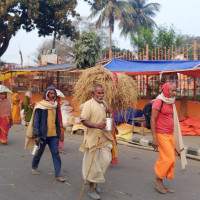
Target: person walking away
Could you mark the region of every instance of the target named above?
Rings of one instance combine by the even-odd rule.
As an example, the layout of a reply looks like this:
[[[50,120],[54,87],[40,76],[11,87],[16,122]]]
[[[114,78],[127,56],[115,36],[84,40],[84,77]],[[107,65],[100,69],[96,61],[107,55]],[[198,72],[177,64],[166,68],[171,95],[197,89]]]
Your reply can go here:
[[[62,93],[61,93],[57,90],[56,89],[57,94],[57,98],[56,100],[58,103],[58,108],[60,123],[61,138],[60,140],[59,138],[59,153],[64,154],[65,154],[67,153],[62,150],[62,149],[64,145],[64,131],[62,117],[61,106],[60,102],[60,98]]]
[[[9,129],[13,123],[12,120],[11,104],[10,103],[7,97],[7,93],[12,93],[8,88],[3,85],[0,85],[0,140],[2,144],[7,144],[8,139],[8,135]]]
[[[27,127],[31,119],[33,111],[34,106],[35,105],[31,103],[32,93],[28,91],[25,93],[26,100],[25,98],[24,112],[24,116],[25,124]]]
[[[85,127],[84,134],[84,140],[80,148],[80,151],[84,152],[83,160],[82,165],[82,174],[85,181],[90,165],[91,165],[91,169],[87,179],[89,182],[89,189],[88,194],[90,198],[97,199],[101,199],[99,194],[101,191],[97,184],[101,182],[105,182],[104,174],[109,166],[112,158],[111,154],[111,150],[115,143],[110,131],[104,131],[106,125],[105,121],[106,115],[106,108],[103,103],[104,95],[104,87],[100,84],[95,84],[92,89],[92,96],[94,97],[87,101],[83,105],[81,115],[81,120]],[[96,144],[98,144],[97,149],[95,155],[92,165],[91,164],[93,153],[95,149]],[[101,138],[100,138],[99,143],[97,143],[100,134],[102,130]]]
[[[20,110],[20,102],[21,102],[19,98],[19,94],[18,93],[14,93],[12,99],[12,103],[13,107],[12,108],[12,112],[13,124],[19,124],[21,123]]]
[[[175,104],[176,85],[170,82],[166,82],[162,87],[162,92],[153,102],[152,106],[151,127],[152,135],[153,137],[152,146],[154,149],[159,151],[159,156],[154,166],[155,174],[156,172],[156,177],[154,180],[155,187],[159,193],[165,194],[167,192],[171,193],[175,192],[163,185],[163,178],[174,179],[175,157],[175,142],[174,138],[178,133],[180,137],[182,137],[180,132],[175,131],[179,125]],[[183,149],[180,151],[179,152],[183,151]]]
[[[52,156],[55,172],[55,179],[56,181],[65,182],[66,180],[60,176],[61,166],[61,161],[58,148],[58,144],[60,137],[61,139],[60,125],[58,109],[58,106],[56,100],[56,92],[55,87],[51,86],[46,89],[46,90],[43,96],[43,100],[37,103],[36,104],[33,111],[33,115],[30,122],[28,127],[26,140],[25,145],[25,149],[27,148],[32,149],[33,146],[36,142],[36,144],[40,144],[40,148],[37,155],[33,157],[32,164],[32,174],[35,175],[39,175],[38,166],[42,155],[44,151],[47,144],[48,144]]]

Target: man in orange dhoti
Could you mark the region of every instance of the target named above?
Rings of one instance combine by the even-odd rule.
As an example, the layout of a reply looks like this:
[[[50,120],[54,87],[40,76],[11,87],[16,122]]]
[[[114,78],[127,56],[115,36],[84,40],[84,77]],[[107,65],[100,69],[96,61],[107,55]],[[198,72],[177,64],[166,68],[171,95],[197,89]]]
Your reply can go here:
[[[154,169],[157,176],[154,180],[155,187],[160,193],[164,194],[167,192],[174,192],[174,191],[164,186],[163,181],[164,178],[172,179],[174,178],[175,158],[175,153],[174,130],[174,112],[176,88],[175,84],[169,82],[162,85],[162,92],[153,102],[152,109],[151,124],[151,128],[153,139],[152,145],[154,149],[158,149],[159,153],[159,157],[155,164]]]

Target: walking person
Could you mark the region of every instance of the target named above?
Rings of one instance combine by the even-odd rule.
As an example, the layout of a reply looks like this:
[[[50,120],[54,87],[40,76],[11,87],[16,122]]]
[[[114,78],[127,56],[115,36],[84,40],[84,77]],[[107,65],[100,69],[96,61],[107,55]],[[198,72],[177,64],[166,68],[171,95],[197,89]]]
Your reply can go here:
[[[35,105],[31,103],[32,93],[28,91],[25,93],[26,100],[25,98],[24,111],[24,116],[25,124],[27,127],[31,119],[33,111],[34,106]]]
[[[99,194],[101,191],[97,183],[105,182],[104,174],[109,166],[112,158],[111,154],[111,150],[115,143],[113,137],[109,131],[104,130],[106,125],[105,121],[106,115],[106,108],[103,103],[104,95],[104,87],[100,84],[95,84],[92,89],[93,98],[87,101],[83,105],[81,115],[81,120],[85,127],[84,134],[84,139],[83,143],[80,148],[80,151],[84,152],[82,167],[82,174],[85,181],[90,165],[91,165],[91,169],[87,179],[89,182],[89,188],[88,195],[93,199],[101,199]],[[97,144],[97,148],[92,165],[91,164],[93,153],[95,149],[96,144]],[[97,143],[99,135],[102,130],[102,133],[98,144]]]
[[[12,107],[13,105],[12,110],[13,125],[14,124],[19,124],[21,123],[20,110],[20,106],[21,100],[19,99],[19,95],[18,93],[14,93],[12,99]]]
[[[59,140],[61,138],[60,125],[58,109],[58,105],[56,101],[56,92],[55,87],[51,86],[46,89],[46,90],[43,96],[43,100],[37,103],[36,103],[31,120],[28,127],[25,148],[32,148],[34,143],[39,144],[40,144],[40,148],[38,153],[37,155],[33,157],[32,164],[32,173],[35,175],[39,175],[38,166],[42,155],[45,149],[45,147],[48,143],[49,148],[51,152],[54,165],[55,173],[55,180],[62,182],[65,182],[66,180],[60,176],[61,166],[61,160],[60,158],[58,146]],[[35,142],[32,142],[34,138]]]
[[[180,129],[178,118],[176,110],[175,103],[176,85],[170,82],[166,82],[162,87],[162,92],[153,102],[152,106],[151,127],[152,134],[153,138],[152,145],[154,149],[159,151],[159,156],[154,166],[155,174],[156,172],[156,177],[154,181],[155,186],[158,192],[164,194],[167,192],[173,193],[175,191],[168,188],[163,184],[163,180],[166,178],[170,179],[174,179],[175,157],[175,148],[179,154],[181,154],[182,163],[182,167],[185,167],[186,163],[183,144]],[[182,149],[180,148],[182,145]]]
[[[7,144],[8,139],[8,135],[9,129],[13,123],[12,120],[11,104],[10,103],[7,97],[7,93],[12,93],[8,88],[3,85],[0,85],[0,140],[2,144]]]

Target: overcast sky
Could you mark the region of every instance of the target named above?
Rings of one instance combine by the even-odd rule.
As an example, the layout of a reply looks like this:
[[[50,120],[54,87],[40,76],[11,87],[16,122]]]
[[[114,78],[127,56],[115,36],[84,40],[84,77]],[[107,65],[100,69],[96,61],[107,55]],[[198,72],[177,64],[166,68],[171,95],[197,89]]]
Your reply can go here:
[[[150,0],[147,2],[156,2],[161,4],[161,10],[157,14],[157,15],[154,19],[157,25],[165,25],[169,26],[173,24],[177,31],[183,34],[193,35],[196,36],[200,36],[200,22],[199,24],[200,16],[200,0],[189,0],[191,1],[185,0]],[[34,65],[33,58],[33,53],[40,44],[46,39],[43,37],[37,37],[37,30],[30,32],[32,33],[27,33],[24,31],[20,30],[10,41],[9,47],[5,53],[1,58],[3,60],[7,62],[20,64],[20,60],[19,49],[20,48],[22,52],[24,61],[24,65]],[[129,38],[126,39],[119,36],[119,31],[116,26],[113,38],[117,41],[117,45],[123,48],[132,50],[130,43]],[[88,13],[90,13],[90,7],[82,0],[78,0],[78,5],[76,9],[78,13],[82,16],[88,16]],[[50,38],[49,36],[45,38]]]

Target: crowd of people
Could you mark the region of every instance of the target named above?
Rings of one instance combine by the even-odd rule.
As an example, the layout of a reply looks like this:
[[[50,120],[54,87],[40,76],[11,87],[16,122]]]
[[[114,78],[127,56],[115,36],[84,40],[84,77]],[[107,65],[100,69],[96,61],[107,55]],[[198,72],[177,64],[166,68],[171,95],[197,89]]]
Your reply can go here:
[[[101,190],[98,183],[105,182],[105,173],[111,163],[117,164],[116,143],[116,139],[115,134],[119,134],[114,122],[112,131],[105,131],[106,123],[106,114],[112,110],[106,106],[104,100],[104,87],[100,84],[95,84],[91,90],[92,98],[84,103],[81,110],[81,121],[85,127],[84,134],[84,139],[79,151],[83,151],[82,172],[83,177],[89,184],[88,196],[94,199],[100,199]],[[47,144],[48,144],[52,156],[55,172],[55,180],[62,182],[67,181],[61,175],[61,162],[60,153],[65,153],[62,149],[64,141],[64,131],[62,122],[62,118],[60,106],[60,98],[55,88],[51,86],[46,89],[43,96],[43,100],[34,104],[31,101],[32,94],[29,92],[25,93],[26,98],[24,108],[24,117],[25,121],[28,126],[25,144],[25,148],[32,149],[35,144],[40,147],[37,155],[34,155],[32,162],[32,175],[39,175],[40,173],[38,169],[39,163]],[[159,157],[155,164],[154,168],[156,176],[154,180],[155,188],[164,195],[167,191],[171,193],[175,191],[164,186],[163,182],[163,178],[174,179],[175,153],[182,156],[183,149],[176,148],[175,140],[176,134],[174,135],[175,130],[177,130],[178,124],[176,117],[177,115],[174,102],[175,102],[176,86],[172,83],[167,83],[162,86],[162,92],[153,103],[152,109],[151,126],[153,140],[152,145],[154,149],[159,151]],[[9,89],[4,86],[0,86],[0,140],[3,144],[7,144],[9,127],[13,124],[20,122],[20,107],[22,104],[17,93],[14,94],[12,100],[13,106],[11,111],[11,105],[7,97],[7,93],[12,93]],[[181,143],[181,139],[179,136],[179,143]],[[163,100],[163,105],[161,109],[160,108]],[[186,159],[184,164],[186,166]]]

